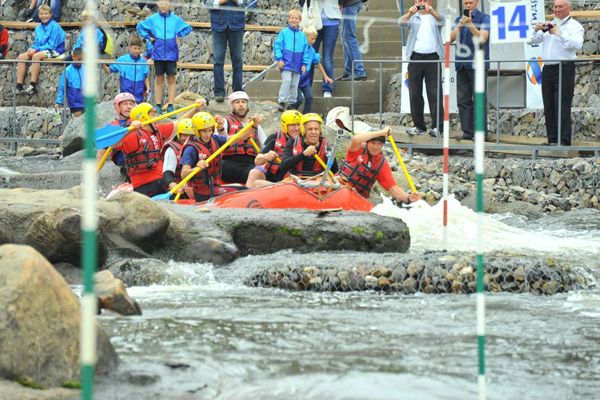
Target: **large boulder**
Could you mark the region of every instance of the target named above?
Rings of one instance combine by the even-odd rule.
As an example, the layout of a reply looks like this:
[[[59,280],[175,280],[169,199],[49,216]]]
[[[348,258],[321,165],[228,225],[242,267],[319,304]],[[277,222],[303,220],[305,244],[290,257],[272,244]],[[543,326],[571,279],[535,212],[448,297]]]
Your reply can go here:
[[[85,126],[85,119],[84,115],[79,117],[70,119],[64,131],[61,145],[63,153],[66,156],[83,149],[83,145]],[[106,125],[116,118],[115,111],[112,101],[108,101],[97,104],[95,109],[96,115],[96,128]]]
[[[8,244],[0,247],[0,355],[0,377],[13,380],[18,379],[30,380],[43,386],[54,387],[70,382],[78,380],[80,376],[79,349],[80,306],[77,298],[71,289],[61,276],[44,257],[31,247]],[[96,371],[101,374],[107,373],[115,367],[118,361],[117,355],[103,329],[98,329],[97,343],[98,361],[96,365]]]

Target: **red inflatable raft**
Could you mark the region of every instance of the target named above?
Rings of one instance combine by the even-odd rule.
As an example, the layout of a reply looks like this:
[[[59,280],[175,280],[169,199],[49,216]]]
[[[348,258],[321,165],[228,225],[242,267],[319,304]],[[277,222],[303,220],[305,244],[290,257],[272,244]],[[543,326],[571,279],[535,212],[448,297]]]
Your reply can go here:
[[[216,197],[202,203],[196,203],[192,200],[186,199],[179,200],[178,204],[197,205],[209,208],[257,208],[290,209],[294,208],[315,210],[338,209],[353,211],[370,211],[374,206],[344,182],[328,180],[321,186],[321,176],[305,179],[293,176],[274,185],[256,189],[241,190]],[[121,191],[133,191],[131,184],[123,183],[115,188],[107,197],[109,198]]]
[[[327,182],[322,187],[318,179],[303,180],[296,179],[283,181],[274,185],[261,188],[238,191],[213,198],[200,204],[208,208],[266,208],[281,209],[296,208],[316,210],[331,209],[341,209],[353,211],[370,211],[374,206],[349,186],[339,182]]]

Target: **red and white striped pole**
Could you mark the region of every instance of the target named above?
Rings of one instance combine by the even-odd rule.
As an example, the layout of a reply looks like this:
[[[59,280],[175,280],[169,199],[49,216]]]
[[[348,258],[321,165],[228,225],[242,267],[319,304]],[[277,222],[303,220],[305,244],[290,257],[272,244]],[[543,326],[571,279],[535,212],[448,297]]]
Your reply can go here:
[[[449,14],[445,20],[445,51],[443,93],[444,116],[443,129],[443,214],[443,240],[444,248],[448,248],[448,230],[447,226],[448,218],[449,168],[449,140],[450,124],[449,119],[450,99],[450,42],[452,26]]]

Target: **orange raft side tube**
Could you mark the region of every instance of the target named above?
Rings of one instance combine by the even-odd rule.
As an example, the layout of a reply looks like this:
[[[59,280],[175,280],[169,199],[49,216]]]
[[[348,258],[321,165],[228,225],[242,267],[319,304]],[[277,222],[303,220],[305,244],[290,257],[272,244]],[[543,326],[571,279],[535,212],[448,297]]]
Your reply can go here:
[[[335,209],[341,209],[351,211],[371,211],[373,205],[345,183],[327,181],[322,187],[320,183],[321,177],[304,180],[294,176],[291,180],[286,180],[271,186],[255,189],[246,190],[230,193],[210,199],[200,205],[209,208],[244,208],[289,209],[295,208],[316,210]]]

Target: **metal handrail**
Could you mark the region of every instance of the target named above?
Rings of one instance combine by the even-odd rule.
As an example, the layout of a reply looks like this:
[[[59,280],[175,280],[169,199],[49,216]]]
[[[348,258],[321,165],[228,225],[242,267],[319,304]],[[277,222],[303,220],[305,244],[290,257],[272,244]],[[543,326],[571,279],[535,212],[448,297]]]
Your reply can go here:
[[[496,145],[495,150],[531,150],[533,158],[537,157],[540,151],[554,152],[567,150],[588,151],[594,152],[596,158],[600,156],[600,144],[597,146],[570,146],[522,145],[500,145],[499,118],[499,90],[497,87],[496,94]],[[383,64],[428,63],[436,63],[442,65],[445,60],[407,60],[385,59],[364,59],[360,60],[363,64],[370,63],[374,63],[379,64],[379,125],[383,126],[383,76],[382,74]],[[578,58],[571,60],[548,59],[542,60],[546,63],[550,62],[559,64],[559,81],[562,81],[562,63],[567,62],[573,62],[579,64],[599,62],[599,60],[592,58]],[[496,78],[498,82],[502,63],[510,63],[521,62],[525,65],[532,60],[528,59],[508,59],[500,60],[490,59],[484,61],[497,65],[496,74]],[[442,149],[440,142],[441,138],[439,136],[434,145],[406,143],[402,143],[402,147],[409,148],[411,152],[414,149]],[[354,100],[355,90],[355,85],[354,74],[351,77],[351,129],[354,130],[355,110],[355,104]],[[559,101],[558,118],[558,144],[561,140],[561,126],[560,122],[562,109]],[[450,146],[451,149],[472,149],[473,145],[457,145],[455,144]],[[450,60],[450,63],[465,62],[462,60]],[[440,84],[441,74],[438,72],[438,87]],[[359,60],[353,60],[353,71],[354,65]]]
[[[274,68],[277,64],[277,62],[273,62],[272,64],[267,67],[267,68],[256,75],[250,79],[242,86],[244,90],[248,83],[250,83],[253,82],[266,75],[266,74],[269,70]]]

